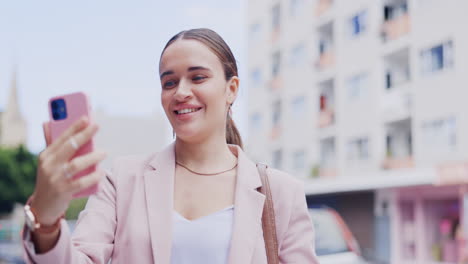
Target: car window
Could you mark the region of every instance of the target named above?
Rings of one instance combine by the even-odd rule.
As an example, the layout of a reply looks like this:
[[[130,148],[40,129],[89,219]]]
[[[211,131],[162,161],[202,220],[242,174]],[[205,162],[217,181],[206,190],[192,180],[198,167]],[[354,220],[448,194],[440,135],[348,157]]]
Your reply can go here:
[[[311,209],[310,212],[314,225],[315,229],[315,242],[316,254],[319,256],[332,254],[349,251],[342,231],[334,215],[329,211],[325,209]]]

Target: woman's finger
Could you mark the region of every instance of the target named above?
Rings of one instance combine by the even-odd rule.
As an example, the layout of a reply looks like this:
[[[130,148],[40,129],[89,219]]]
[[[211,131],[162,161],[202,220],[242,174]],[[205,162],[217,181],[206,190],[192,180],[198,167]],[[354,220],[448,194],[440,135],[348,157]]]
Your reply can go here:
[[[100,162],[106,157],[106,153],[101,151],[95,151],[88,154],[74,158],[70,162],[66,163],[66,172],[70,174],[70,175],[74,175],[81,171],[99,163]]]
[[[74,193],[76,193],[86,189],[96,184],[98,184],[105,175],[105,172],[101,170],[96,170],[96,171],[92,173],[74,180],[70,182],[68,186],[67,187],[67,192]]]
[[[87,127],[79,132],[69,137],[67,141],[66,141],[59,147],[55,153],[56,157],[56,161],[62,162],[69,161],[73,157],[77,150],[81,148],[85,144],[90,141],[90,139],[94,136],[98,129],[98,127],[96,124],[92,124]]]
[[[53,142],[51,142],[52,144],[50,145],[51,149],[55,150],[60,148],[61,146],[65,144],[68,139],[73,135],[83,130],[88,127],[88,121],[87,117],[84,116],[76,121],[68,128]]]

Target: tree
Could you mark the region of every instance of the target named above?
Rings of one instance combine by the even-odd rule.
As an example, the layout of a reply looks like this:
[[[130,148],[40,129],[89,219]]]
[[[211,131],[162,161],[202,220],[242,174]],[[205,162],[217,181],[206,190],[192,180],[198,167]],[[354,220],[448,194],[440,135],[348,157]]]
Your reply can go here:
[[[20,147],[13,149],[0,148],[0,214],[11,212],[15,203],[25,203],[34,190],[37,167],[37,156],[29,152],[24,146],[20,146]],[[76,219],[79,214],[84,208],[88,198],[82,198],[71,201],[70,205],[66,212],[66,219]]]
[[[32,193],[34,189],[36,171],[37,167],[37,156],[31,153],[22,145],[14,149],[6,149],[0,148],[0,213],[6,213],[11,212],[15,203],[25,203],[28,198]]]

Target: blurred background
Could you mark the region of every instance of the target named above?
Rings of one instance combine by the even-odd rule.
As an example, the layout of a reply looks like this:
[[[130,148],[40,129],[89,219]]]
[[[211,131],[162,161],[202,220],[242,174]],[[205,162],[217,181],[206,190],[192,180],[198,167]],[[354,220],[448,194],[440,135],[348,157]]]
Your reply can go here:
[[[236,123],[246,144],[245,149],[252,159],[285,171],[304,181],[308,204],[316,229],[316,249],[322,263],[467,263],[468,211],[468,112],[468,34],[464,26],[468,24],[468,0],[318,0],[164,1],[82,1],[74,3],[55,0],[33,1],[0,1],[0,263],[21,263],[20,231],[23,221],[22,205],[33,190],[37,155],[45,146],[41,124],[48,119],[47,100],[53,96],[83,90],[90,96],[95,117],[101,128],[96,138],[96,146],[107,151],[110,157],[101,165],[108,169],[114,156],[157,151],[172,141],[172,131],[160,105],[158,67],[160,52],[169,38],[183,29],[206,27],[216,30],[232,48],[240,68],[241,90],[233,110]],[[87,200],[74,200],[67,213],[71,228]]]

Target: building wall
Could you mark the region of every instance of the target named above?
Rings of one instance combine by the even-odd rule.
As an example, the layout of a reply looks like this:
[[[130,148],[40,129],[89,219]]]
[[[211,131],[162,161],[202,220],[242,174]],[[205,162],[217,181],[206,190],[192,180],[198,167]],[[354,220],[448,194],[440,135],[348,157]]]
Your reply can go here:
[[[373,1],[369,0],[351,1],[335,0],[322,15],[314,15],[320,3],[328,1],[285,0],[269,1],[255,0],[248,3],[248,45],[249,127],[249,140],[246,148],[256,158],[276,166],[274,151],[282,150],[280,168],[303,178],[309,177],[312,168],[321,163],[320,142],[328,138],[334,138],[336,157],[335,174],[341,177],[348,177],[381,173],[388,154],[386,135],[390,128],[407,127],[411,134],[411,159],[409,167],[423,167],[434,166],[449,160],[466,160],[468,153],[467,120],[464,114],[468,106],[464,102],[468,91],[464,87],[466,71],[467,39],[462,22],[467,20],[462,10],[468,3],[460,0],[441,1],[421,0],[397,1]],[[383,41],[382,33],[384,29],[384,4],[407,2],[408,32],[392,40]],[[428,146],[431,138],[422,126],[437,120],[451,117],[455,119],[455,147],[443,153]],[[451,41],[453,49],[453,66],[427,74],[423,74],[421,52],[445,41]],[[330,80],[334,85],[334,125],[318,128],[321,86]],[[324,69],[317,68],[319,57],[319,43],[323,32],[332,32],[334,65]],[[361,137],[368,139],[368,157],[361,160],[350,160],[350,142]],[[386,90],[386,73],[388,68],[405,73],[404,67],[408,67],[409,79]],[[354,37],[350,32],[350,19],[361,11],[365,12],[364,32]],[[353,96],[350,86],[351,80],[359,74],[366,76],[360,97]],[[273,55],[277,52],[281,53],[280,69],[277,78],[272,73]],[[280,5],[279,29],[274,29],[273,22],[274,7]],[[274,104],[281,101],[279,123],[273,125]],[[303,166],[297,166],[294,154],[301,150],[305,150]],[[293,104],[300,96],[304,97],[304,106],[297,107]],[[444,133],[439,131],[435,137],[443,141]],[[302,45],[303,51],[295,55],[294,49]],[[393,73],[392,78],[398,78],[398,74]]]
[[[94,117],[100,128],[95,138],[95,144],[96,148],[103,150],[108,154],[105,160],[101,163],[101,167],[108,169],[111,168],[113,160],[117,157],[128,155],[147,155],[159,151],[171,142],[171,137],[170,132],[168,129],[167,121],[164,116],[155,113],[151,116],[142,117],[120,116],[109,114],[103,111],[98,111],[94,113]]]

